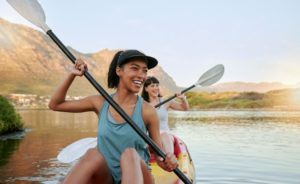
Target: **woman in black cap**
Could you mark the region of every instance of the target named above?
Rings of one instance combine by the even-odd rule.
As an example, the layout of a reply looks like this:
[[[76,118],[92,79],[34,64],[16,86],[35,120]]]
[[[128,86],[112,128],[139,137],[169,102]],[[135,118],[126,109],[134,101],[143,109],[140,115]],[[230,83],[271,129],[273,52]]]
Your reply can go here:
[[[71,112],[79,112],[94,111],[98,116],[98,142],[97,149],[91,149],[81,158],[64,180],[63,183],[103,183],[107,184],[112,183],[127,183],[129,184],[154,183],[149,166],[149,152],[147,144],[144,141],[124,120],[109,104],[101,95],[89,96],[80,100],[66,101],[66,95],[69,88],[76,76],[82,76],[87,69],[85,62],[79,59],[74,66],[74,68],[63,83],[58,88],[52,97],[49,103],[49,108],[56,111]],[[162,144],[159,131],[159,122],[157,114],[154,108],[148,103],[143,101],[141,97],[137,95],[147,77],[147,71],[157,65],[157,60],[136,50],[121,51],[116,53],[110,65],[108,75],[108,87],[117,89],[112,97],[118,104],[146,134],[148,130],[149,135],[158,146],[162,149]],[[177,167],[177,158],[172,154],[166,154],[166,158],[163,162],[160,157],[156,157],[157,163],[165,170],[170,172]]]

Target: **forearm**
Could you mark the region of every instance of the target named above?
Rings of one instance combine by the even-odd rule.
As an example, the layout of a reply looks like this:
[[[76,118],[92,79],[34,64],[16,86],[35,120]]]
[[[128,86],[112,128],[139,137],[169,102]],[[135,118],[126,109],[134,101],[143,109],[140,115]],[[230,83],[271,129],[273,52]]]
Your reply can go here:
[[[181,105],[182,109],[186,111],[187,110],[189,109],[189,104],[186,98],[186,97],[182,98],[181,99]]]
[[[69,74],[65,80],[63,82],[56,90],[52,96],[48,105],[50,109],[51,109],[55,110],[58,105],[64,102],[65,102],[66,95],[69,88],[74,80],[76,76],[73,74]]]

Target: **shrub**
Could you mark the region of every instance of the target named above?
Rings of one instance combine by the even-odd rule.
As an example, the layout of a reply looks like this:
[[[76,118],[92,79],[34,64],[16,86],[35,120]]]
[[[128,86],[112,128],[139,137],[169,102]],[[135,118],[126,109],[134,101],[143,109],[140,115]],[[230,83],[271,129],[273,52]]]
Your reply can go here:
[[[15,110],[13,106],[11,105],[7,99],[0,95],[0,134],[2,134],[17,131],[22,129],[23,127],[23,123],[20,116]]]

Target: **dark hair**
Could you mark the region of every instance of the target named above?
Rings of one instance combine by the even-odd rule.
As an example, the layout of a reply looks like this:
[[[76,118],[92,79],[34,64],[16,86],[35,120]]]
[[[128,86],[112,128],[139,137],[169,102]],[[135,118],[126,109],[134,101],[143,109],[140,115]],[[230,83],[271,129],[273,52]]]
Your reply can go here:
[[[109,67],[108,76],[107,80],[108,88],[117,88],[119,83],[119,77],[116,73],[116,69],[118,66],[121,67],[125,64],[133,60],[140,59],[144,60],[147,65],[148,69],[150,69],[156,66],[158,62],[156,59],[150,56],[148,56],[137,50],[127,50],[123,51],[120,51],[115,54],[111,62]]]
[[[159,82],[157,78],[153,76],[149,76],[145,81],[144,84],[141,96],[142,96],[142,97],[145,101],[149,102],[149,96],[148,92],[144,89],[147,87],[152,84],[159,84]],[[160,97],[161,97],[160,93],[159,96]]]
[[[117,88],[119,81],[119,77],[116,73],[116,69],[118,65],[118,61],[120,54],[124,51],[118,51],[114,56],[111,62],[109,67],[108,76],[107,80],[108,88]]]

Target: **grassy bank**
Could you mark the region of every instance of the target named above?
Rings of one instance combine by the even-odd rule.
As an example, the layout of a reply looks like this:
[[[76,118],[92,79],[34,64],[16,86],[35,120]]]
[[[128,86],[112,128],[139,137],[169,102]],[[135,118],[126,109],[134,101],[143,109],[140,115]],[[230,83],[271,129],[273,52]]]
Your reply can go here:
[[[275,109],[279,108],[288,109],[300,109],[300,89],[290,90],[281,90],[271,91],[266,93],[248,92],[241,92],[243,93],[235,92],[226,92],[216,93],[200,92],[202,93],[196,92],[188,92],[187,94],[188,100],[192,109],[252,109],[256,109],[260,108]]]

